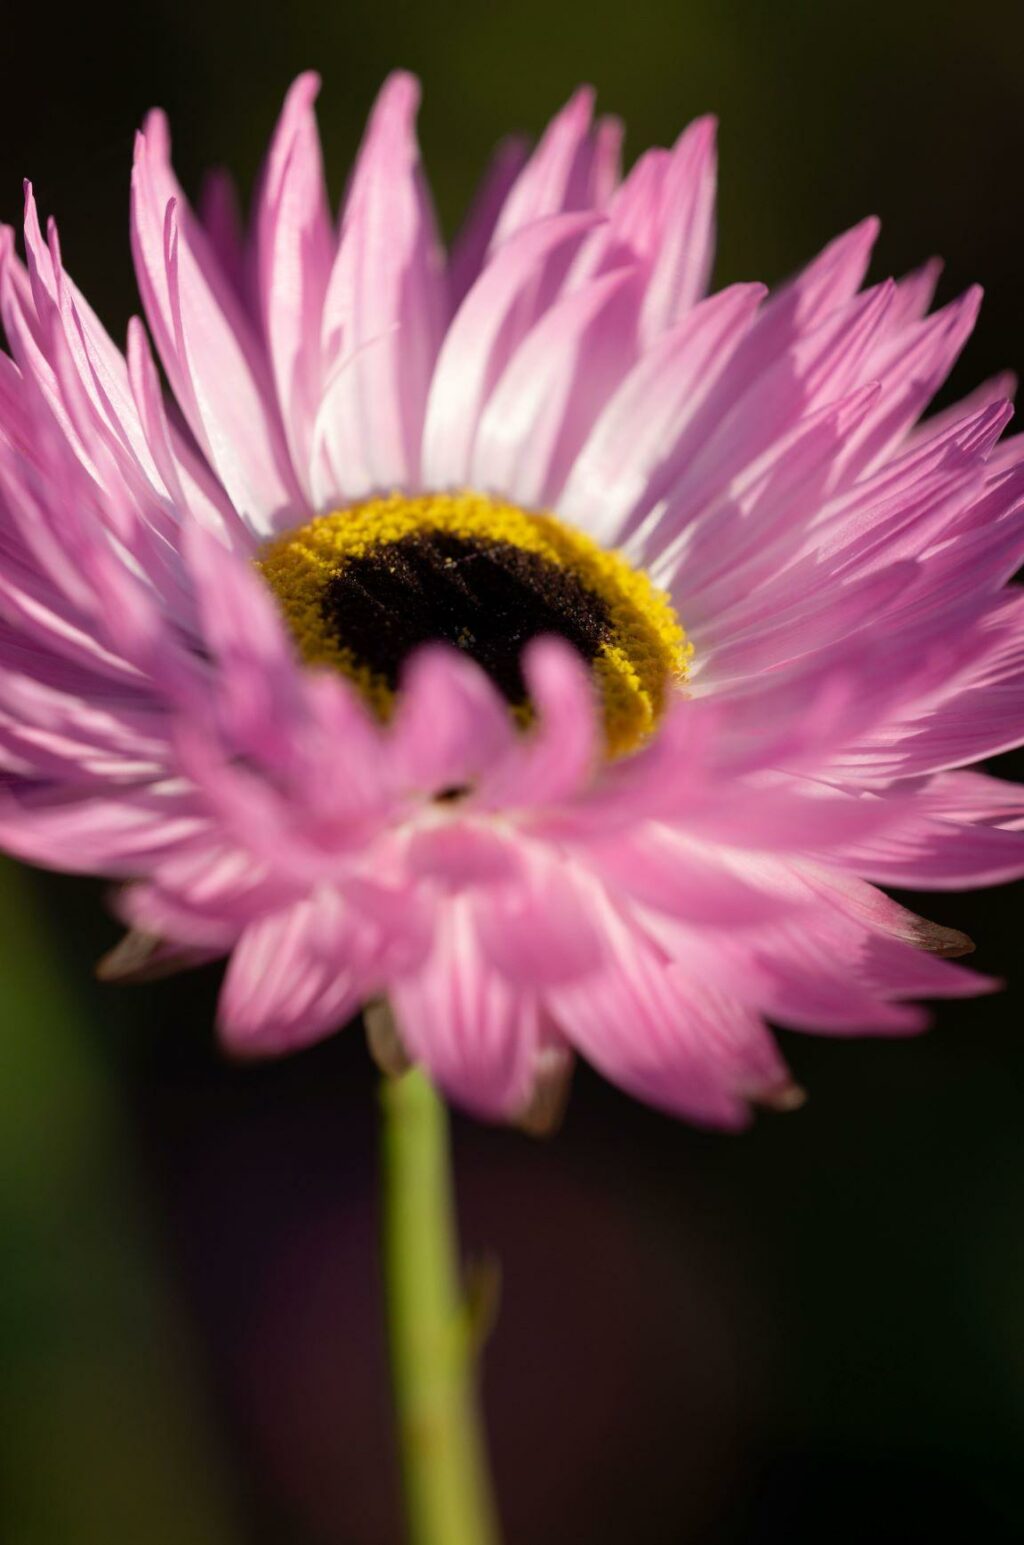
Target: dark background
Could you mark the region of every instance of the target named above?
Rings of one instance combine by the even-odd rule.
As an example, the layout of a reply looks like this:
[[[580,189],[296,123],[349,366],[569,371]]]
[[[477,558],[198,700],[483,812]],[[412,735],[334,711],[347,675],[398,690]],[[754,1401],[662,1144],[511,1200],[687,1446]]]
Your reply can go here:
[[[917,900],[922,909],[977,936],[977,965],[1014,982],[1004,996],[945,1007],[925,1040],[844,1042],[789,1036],[785,1047],[812,1100],[799,1116],[766,1118],[741,1139],[700,1134],[634,1105],[584,1071],[562,1135],[547,1145],[457,1120],[456,1147],[465,1246],[501,1256],[506,1300],[486,1361],[486,1401],[510,1542],[730,1545],[907,1545],[946,1537],[988,1545],[1024,1539],[1018,1439],[1024,1396],[1024,1128],[1022,1109],[1020,890]],[[218,973],[121,992],[94,984],[90,963],[116,937],[98,885],[0,868],[0,1181],[1,1537],[16,1545],[389,1545],[399,1539],[375,1250],[375,1085],[358,1028],[285,1063],[241,1071],[219,1061],[210,1030]],[[423,141],[446,227],[454,225],[494,140],[513,126],[537,131],[580,78],[596,82],[603,107],[626,117],[630,152],[671,140],[689,117],[712,108],[723,120],[719,281],[781,278],[838,231],[872,210],[885,221],[875,273],[905,270],[937,250],[948,260],[942,300],[978,278],[989,297],[953,390],[1024,359],[1020,288],[1023,27],[1018,5],[642,1],[404,6],[301,0],[157,0],[144,8],[9,6],[0,110],[0,216],[17,222],[24,174],[59,220],[66,262],[118,337],[135,303],[127,246],[127,184],[133,129],[151,103],[171,111],[179,173],[193,191],[204,164],[225,160],[249,183],[289,80],[310,64],[324,74],[321,121],[332,186],[338,192],[376,85],[394,63],[424,76]]]

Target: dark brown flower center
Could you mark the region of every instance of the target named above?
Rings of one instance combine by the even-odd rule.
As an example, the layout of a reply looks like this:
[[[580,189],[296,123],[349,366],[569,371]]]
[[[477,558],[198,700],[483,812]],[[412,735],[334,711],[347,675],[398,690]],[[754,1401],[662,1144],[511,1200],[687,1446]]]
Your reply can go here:
[[[521,704],[527,695],[520,662],[525,645],[539,634],[558,634],[572,644],[589,664],[612,634],[608,607],[599,595],[585,587],[574,572],[509,542],[466,537],[439,530],[424,530],[351,559],[326,584],[321,603],[324,621],[358,658],[395,688],[403,662],[417,646],[434,640],[451,644],[477,660],[511,704]]]

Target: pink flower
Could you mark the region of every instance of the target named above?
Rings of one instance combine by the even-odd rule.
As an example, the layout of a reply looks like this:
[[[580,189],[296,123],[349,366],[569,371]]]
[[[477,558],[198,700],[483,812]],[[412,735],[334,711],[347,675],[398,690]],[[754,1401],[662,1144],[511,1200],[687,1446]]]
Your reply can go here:
[[[796,1093],[765,1021],[823,1033],[908,1033],[926,1021],[911,999],[982,992],[991,984],[949,961],[968,941],[913,917],[874,886],[983,886],[1024,873],[1024,798],[1019,788],[963,767],[1024,740],[1024,607],[1009,581],[1024,554],[1024,453],[1000,436],[1011,414],[1005,379],[920,423],[974,323],[977,290],[929,315],[935,268],[861,290],[876,223],[854,227],[774,295],[744,283],[705,298],[713,256],[714,124],[702,119],[619,178],[619,129],[578,92],[531,152],[503,146],[450,254],[438,240],[414,135],[417,84],[396,74],[378,98],[336,230],[324,194],[311,75],[293,85],[269,151],[249,231],[242,232],[229,183],[212,179],[195,214],[174,180],[164,117],[152,114],[136,146],[130,231],[145,314],[175,401],[166,403],[143,324],[132,321],[123,357],[63,268],[54,227],[44,239],[28,189],[23,266],[4,232],[0,297],[11,357],[0,355],[0,756],[4,770],[0,842],[27,861],[116,877],[131,938],[109,970],[230,956],[220,1010],[224,1043],[239,1054],[279,1053],[331,1033],[368,1001],[387,997],[405,1050],[455,1099],[486,1116],[519,1118],[577,1052],[637,1096],[706,1124],[741,1125],[752,1101],[786,1106]]]

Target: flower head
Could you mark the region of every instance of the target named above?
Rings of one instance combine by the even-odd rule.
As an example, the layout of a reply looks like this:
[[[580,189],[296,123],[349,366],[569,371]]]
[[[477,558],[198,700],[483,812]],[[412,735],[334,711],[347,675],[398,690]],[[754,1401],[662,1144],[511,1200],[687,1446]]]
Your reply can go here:
[[[389,1002],[400,1047],[456,1099],[488,1117],[524,1117],[578,1053],[637,1096],[707,1124],[741,1125],[752,1102],[788,1107],[797,1095],[766,1022],[827,1033],[913,1031],[926,1019],[914,998],[977,993],[989,984],[948,959],[970,946],[892,902],[876,885],[958,888],[1024,873],[1022,790],[963,767],[1024,740],[1024,609],[1009,581],[1024,554],[1024,453],[1009,439],[1006,380],[920,422],[974,324],[977,291],[929,314],[935,267],[862,290],[876,223],[851,229],[776,293],[743,283],[708,296],[714,222],[714,125],[702,119],[620,177],[618,124],[593,120],[590,92],[575,95],[532,151],[503,147],[450,254],[439,242],[415,139],[416,83],[400,73],[386,83],[371,116],[336,231],[325,196],[311,75],[293,85],[272,142],[248,231],[221,176],[193,211],[175,180],[165,119],[153,113],[136,143],[130,232],[144,310],[175,403],[167,403],[143,324],[133,320],[123,356],[64,270],[54,227],[44,236],[27,190],[24,265],[7,231],[0,254],[0,303],[11,356],[0,355],[0,842],[28,861],[116,877],[131,937],[107,965],[112,975],[229,955],[219,1017],[225,1042],[240,1054],[277,1053],[324,1037],[370,1002]]]

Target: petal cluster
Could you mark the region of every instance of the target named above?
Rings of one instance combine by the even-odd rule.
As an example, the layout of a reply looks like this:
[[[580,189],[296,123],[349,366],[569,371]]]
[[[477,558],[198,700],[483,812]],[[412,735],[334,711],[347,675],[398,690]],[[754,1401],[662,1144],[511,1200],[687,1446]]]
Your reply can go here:
[[[373,998],[388,997],[405,1047],[455,1099],[489,1118],[522,1115],[544,1071],[579,1054],[637,1096],[706,1124],[742,1125],[752,1103],[790,1104],[793,1086],[766,1022],[825,1033],[907,1033],[926,1021],[913,999],[981,992],[989,983],[950,960],[966,942],[909,914],[877,888],[986,886],[1024,873],[1024,796],[970,765],[1024,740],[1024,607],[1010,582],[1024,555],[1024,450],[1005,431],[1013,382],[1000,378],[943,414],[921,419],[973,327],[977,291],[930,312],[936,266],[863,289],[876,223],[849,230],[775,293],[744,283],[707,295],[714,245],[715,125],[704,119],[621,175],[619,124],[594,118],[590,92],[576,94],[534,147],[502,145],[450,254],[439,239],[415,136],[416,82],[399,73],[379,95],[336,223],[325,192],[311,75],[290,89],[245,227],[228,178],[215,173],[193,210],[173,175],[167,122],[154,112],[137,138],[130,232],[143,308],[120,351],[65,270],[54,226],[44,232],[27,187],[23,260],[9,231],[0,236],[0,308],[10,353],[0,355],[0,842],[29,862],[111,876],[149,965],[230,955],[220,1008],[224,1040],[240,1054],[278,1053],[327,1035]],[[548,512],[618,551],[666,590],[695,647],[689,677],[642,750],[608,761],[593,684],[579,658],[556,639],[535,639],[524,661],[536,723],[522,734],[487,676],[458,652],[430,647],[409,659],[393,718],[380,724],[337,673],[305,667],[254,562],[266,541],[310,518],[381,494],[465,490]]]

